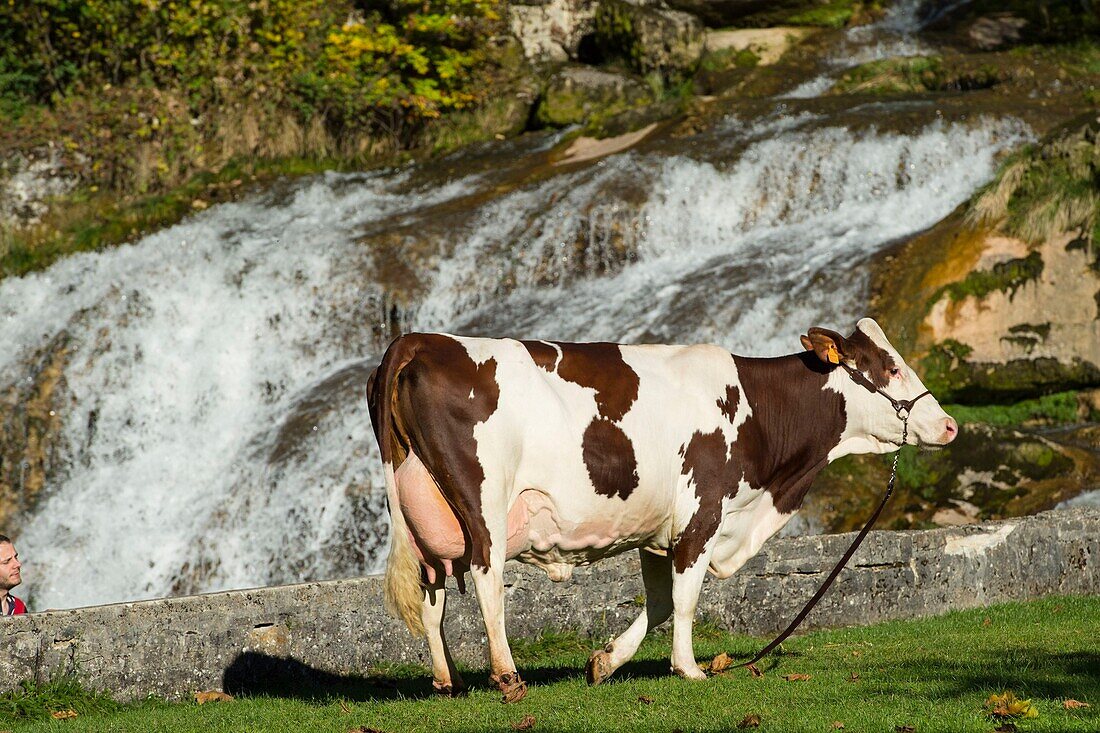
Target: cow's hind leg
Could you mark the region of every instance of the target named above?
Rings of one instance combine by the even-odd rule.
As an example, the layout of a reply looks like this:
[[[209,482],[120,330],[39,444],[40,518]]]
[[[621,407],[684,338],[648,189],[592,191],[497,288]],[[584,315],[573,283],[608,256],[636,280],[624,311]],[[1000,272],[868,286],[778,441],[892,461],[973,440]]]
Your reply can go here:
[[[489,651],[492,681],[497,684],[503,696],[503,703],[520,701],[527,693],[526,683],[519,677],[509,646],[505,629],[503,569],[505,558],[504,530],[498,534],[493,532],[489,567],[474,566],[471,570],[477,598],[486,628]]]
[[[659,556],[644,550],[640,550],[642,576],[645,589],[645,608],[626,632],[592,655],[587,666],[587,676],[589,684],[598,684],[610,677],[612,673],[633,657],[648,632],[669,618],[672,612],[672,587],[671,558]]]
[[[427,639],[432,663],[433,687],[438,693],[454,696],[462,693],[465,689],[462,679],[455,666],[447,646],[443,627],[446,599],[446,592],[442,577],[437,583],[425,586],[421,615]]]

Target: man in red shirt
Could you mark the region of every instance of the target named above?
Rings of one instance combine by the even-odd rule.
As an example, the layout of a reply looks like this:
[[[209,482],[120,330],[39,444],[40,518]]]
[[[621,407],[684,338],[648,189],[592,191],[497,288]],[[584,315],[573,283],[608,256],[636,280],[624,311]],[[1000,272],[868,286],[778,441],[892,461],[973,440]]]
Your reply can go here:
[[[0,615],[8,616],[27,613],[26,607],[22,600],[10,594],[10,590],[21,583],[21,564],[18,558],[18,554],[11,540],[4,535],[0,535],[0,590],[3,594],[0,598]]]

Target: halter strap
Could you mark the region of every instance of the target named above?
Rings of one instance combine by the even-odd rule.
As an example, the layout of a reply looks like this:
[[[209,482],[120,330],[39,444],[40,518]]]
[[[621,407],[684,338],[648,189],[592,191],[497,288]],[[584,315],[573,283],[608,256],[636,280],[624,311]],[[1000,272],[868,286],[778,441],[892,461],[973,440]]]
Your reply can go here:
[[[909,400],[896,400],[881,389],[876,387],[864,374],[841,361],[840,366],[844,368],[854,382],[871,392],[880,394],[890,402],[900,419],[905,420],[911,414],[914,404],[923,397],[930,394],[928,390]]]

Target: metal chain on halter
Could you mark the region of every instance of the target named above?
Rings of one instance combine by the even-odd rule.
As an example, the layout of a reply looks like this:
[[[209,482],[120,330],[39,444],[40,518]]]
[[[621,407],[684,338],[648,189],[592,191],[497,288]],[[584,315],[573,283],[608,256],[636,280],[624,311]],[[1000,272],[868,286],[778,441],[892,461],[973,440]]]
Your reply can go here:
[[[909,413],[913,402],[928,393],[926,392],[907,404],[900,404],[891,399],[899,418],[903,423],[902,438],[893,459],[890,476],[884,496],[878,507],[823,584],[791,623],[786,630],[763,649],[750,661],[739,665],[748,668],[756,677],[762,674],[754,665],[783,642],[800,624],[826,592],[832,583],[845,566],[875,522],[892,494],[895,484],[901,449],[907,443],[907,428]]]

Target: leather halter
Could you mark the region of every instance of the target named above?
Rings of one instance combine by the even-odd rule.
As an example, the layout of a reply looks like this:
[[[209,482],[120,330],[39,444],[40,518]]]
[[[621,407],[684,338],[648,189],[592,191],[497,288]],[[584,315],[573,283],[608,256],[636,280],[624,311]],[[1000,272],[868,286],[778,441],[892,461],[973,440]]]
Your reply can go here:
[[[860,371],[851,367],[847,363],[841,362],[840,366],[844,368],[854,382],[871,392],[880,394],[888,400],[896,411],[899,419],[905,421],[911,413],[914,404],[923,397],[930,394],[928,390],[909,400],[897,400],[890,396],[882,389],[878,388]]]
[[[894,456],[891,472],[883,499],[865,525],[818,590],[784,631],[749,661],[738,665],[749,669],[756,676],[763,675],[754,665],[788,638],[825,594],[873,526],[891,496],[895,485],[900,448],[906,444],[908,429],[908,420],[914,404],[923,397],[931,393],[927,390],[910,400],[896,400],[881,389],[876,387],[863,373],[842,362],[840,364],[848,373],[852,380],[872,393],[877,393],[889,400],[903,426],[901,442]]]

